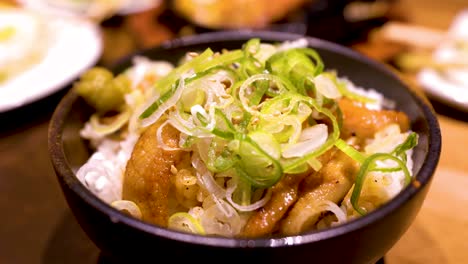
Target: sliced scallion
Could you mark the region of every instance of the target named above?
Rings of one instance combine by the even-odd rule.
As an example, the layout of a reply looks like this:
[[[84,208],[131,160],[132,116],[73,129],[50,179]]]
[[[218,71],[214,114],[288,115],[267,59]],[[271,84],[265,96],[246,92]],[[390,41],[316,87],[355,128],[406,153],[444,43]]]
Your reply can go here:
[[[380,169],[377,164],[378,161],[387,160],[391,160],[397,163],[398,167],[403,171],[404,175],[404,186],[406,186],[410,183],[411,179],[411,175],[407,168],[405,163],[400,159],[390,154],[386,153],[376,153],[366,158],[366,159],[362,164],[356,177],[354,187],[351,196],[351,203],[353,207],[359,214],[364,215],[367,213],[363,208],[359,207],[359,199],[364,182],[368,173],[373,171],[377,171]]]

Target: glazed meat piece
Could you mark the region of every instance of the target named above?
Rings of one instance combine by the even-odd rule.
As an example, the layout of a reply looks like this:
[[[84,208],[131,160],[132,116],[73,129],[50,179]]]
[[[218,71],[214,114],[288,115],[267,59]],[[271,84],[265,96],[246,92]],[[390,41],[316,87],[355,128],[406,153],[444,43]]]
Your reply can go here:
[[[322,201],[330,201],[337,203],[342,200],[352,186],[355,176],[359,169],[359,163],[351,158],[341,151],[336,150],[331,160],[323,166],[321,170],[309,176],[308,178],[312,177],[303,186],[301,183],[301,193],[299,198],[290,211],[285,219],[281,223],[281,233],[287,235],[296,235],[307,230],[312,230],[314,226],[319,219],[321,212],[317,210],[315,205]]]
[[[343,125],[341,133],[342,138],[346,139],[353,135],[354,135],[361,139],[364,138],[371,138],[380,129],[392,123],[397,123],[400,127],[401,131],[404,132],[408,130],[410,126],[409,119],[405,113],[392,110],[383,110],[377,111],[368,109],[361,103],[344,98],[338,101],[338,103],[343,115]]]
[[[181,151],[176,150],[172,151],[165,150],[158,146],[156,134],[158,129],[162,122],[160,121],[150,126],[142,133],[135,146],[131,156],[127,164],[123,182],[123,199],[134,201],[139,207],[142,213],[143,220],[162,226],[167,226],[169,201],[169,193],[172,184],[170,177],[172,177],[171,169],[171,165],[175,165],[179,160],[181,156]],[[163,127],[162,137],[165,144],[171,147],[176,147],[179,139],[179,131],[169,125]]]
[[[300,183],[309,177],[308,176],[314,172],[310,170],[306,172],[298,175],[285,175],[285,177],[272,188],[272,196],[267,204],[263,207],[255,212],[249,219],[243,231],[243,236],[248,237],[257,237],[273,233],[277,228],[280,221],[291,207],[298,200],[299,187]],[[326,152],[317,159],[323,164],[328,162],[332,158],[335,148]]]
[[[307,174],[302,175],[287,175],[276,185],[272,189],[272,195],[268,203],[253,214],[249,219],[245,227],[244,228],[242,236],[247,237],[257,237],[270,234],[273,232],[278,223],[283,217],[289,208],[296,202],[298,193],[298,187],[299,183]]]

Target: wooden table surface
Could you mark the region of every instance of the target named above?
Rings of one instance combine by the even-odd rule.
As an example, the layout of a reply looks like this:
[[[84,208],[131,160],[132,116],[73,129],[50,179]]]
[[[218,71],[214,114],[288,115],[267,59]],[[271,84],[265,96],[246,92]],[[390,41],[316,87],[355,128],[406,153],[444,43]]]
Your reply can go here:
[[[98,250],[85,235],[75,221],[64,200],[56,180],[47,152],[47,136],[48,122],[56,105],[65,92],[62,90],[48,97],[21,108],[0,115],[0,211],[2,215],[0,222],[0,263],[14,264],[21,263],[105,263]],[[466,157],[468,146],[468,115],[432,101],[438,116],[442,132],[442,153],[439,165],[426,200],[414,223],[385,257],[385,263],[446,263],[451,264],[468,263],[468,251],[466,245],[468,238],[468,164]],[[468,6],[465,0],[426,1],[422,0],[399,0],[396,5],[397,9],[406,19],[410,23],[443,30],[447,29],[454,15],[463,8]],[[108,28],[104,33],[106,47],[114,44],[114,53],[104,52],[102,62],[110,62],[118,55],[133,51],[135,42],[139,41],[148,46],[174,36],[169,31],[154,28],[137,33],[143,39],[128,39],[121,29]],[[384,62],[403,47],[378,39],[374,39],[352,44],[351,47],[367,55]],[[127,20],[125,25],[136,30],[149,14],[142,14]],[[421,92],[421,88],[412,81],[415,76],[403,75],[413,88]],[[120,40],[120,46],[108,40]]]

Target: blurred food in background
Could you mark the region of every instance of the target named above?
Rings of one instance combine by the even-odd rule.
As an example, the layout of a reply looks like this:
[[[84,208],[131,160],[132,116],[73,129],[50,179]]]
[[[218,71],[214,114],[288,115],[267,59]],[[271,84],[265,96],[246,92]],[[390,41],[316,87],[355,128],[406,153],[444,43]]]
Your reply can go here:
[[[106,47],[112,47],[104,50],[101,62],[106,65],[112,64],[115,60],[137,50],[152,47],[172,38],[213,31],[229,29],[244,29],[281,31],[311,36],[343,44],[347,44],[365,39],[369,31],[384,24],[391,18],[393,4],[399,0],[216,0],[35,0],[15,0],[26,9],[52,13],[66,13],[89,19],[101,27]]]
[[[95,23],[83,17],[47,12],[26,8],[18,4],[1,2],[0,9],[0,112],[8,111],[42,98],[64,87],[65,84],[74,78],[85,69],[95,64],[100,58],[102,51],[102,39],[100,27]]]
[[[51,32],[45,17],[33,12],[31,12],[18,8],[4,6],[0,8],[0,83],[3,83],[40,62],[43,58],[50,43]]]
[[[396,64],[401,70],[415,72],[420,70],[425,67],[441,70],[453,68],[464,68],[468,67],[468,10],[460,12],[454,19],[451,27],[446,30],[427,28],[423,26],[413,25],[401,22],[394,22],[386,24],[381,28],[378,34],[389,42],[407,45],[406,51],[399,54],[395,59]]]
[[[254,1],[244,0],[174,0],[174,10],[185,18],[195,24],[205,27],[215,29],[235,29],[248,27],[251,28],[262,28],[285,17],[300,7],[315,2],[315,0],[258,0]]]
[[[376,37],[386,41],[387,44],[394,45],[402,45],[403,49],[388,60],[399,70],[404,73],[413,75],[417,84],[423,88],[429,98],[437,100],[463,111],[468,112],[468,9],[459,11],[452,21],[451,25],[446,29],[435,29],[403,22],[395,22],[387,23],[374,33]]]
[[[398,0],[321,0],[316,5],[312,5],[308,13],[308,29],[307,34],[310,35],[347,45],[367,39],[369,32],[381,26],[385,23],[394,18],[394,7]]]
[[[105,47],[109,45],[113,49],[104,49],[102,60],[103,64],[110,64],[119,58],[137,50],[152,47],[172,38],[213,31],[229,29],[237,29],[268,30],[288,32],[316,37],[343,44],[361,40],[366,37],[370,30],[388,21],[392,6],[396,0],[218,0],[40,0],[15,0],[20,5],[31,10],[66,13],[90,19],[100,26],[104,34]]]
[[[395,0],[266,0],[250,1],[246,0],[172,0],[168,9],[174,13],[165,17],[166,24],[174,28],[179,25],[176,31],[182,29],[182,33],[201,33],[207,31],[230,29],[264,29],[289,32],[307,35],[342,43],[356,40],[366,35],[371,28],[381,25],[388,20],[392,5]],[[177,18],[181,18],[183,22],[178,22]]]
[[[99,22],[117,14],[122,15],[139,12],[151,8],[160,4],[164,0],[17,0],[20,4],[26,7],[39,10],[53,10],[63,12],[67,12],[89,18]]]

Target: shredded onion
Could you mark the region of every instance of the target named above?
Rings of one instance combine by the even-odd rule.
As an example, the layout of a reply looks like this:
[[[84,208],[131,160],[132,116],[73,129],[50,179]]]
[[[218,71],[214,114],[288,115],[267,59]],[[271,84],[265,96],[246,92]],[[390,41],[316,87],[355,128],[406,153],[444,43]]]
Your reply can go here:
[[[126,200],[118,200],[111,203],[112,206],[121,211],[127,211],[132,216],[138,219],[142,219],[142,214],[140,209],[137,204],[132,201]]]
[[[184,85],[184,80],[183,76],[180,80],[179,84],[174,93],[173,96],[159,106],[157,110],[148,117],[141,120],[141,125],[142,127],[146,127],[152,124],[158,120],[164,113],[167,110],[172,106],[176,104],[176,103],[179,99],[184,89],[185,83]],[[151,100],[147,106],[142,109],[145,109],[150,105],[157,99],[160,97],[155,98],[155,100]],[[137,114],[140,116],[142,112]]]
[[[323,201],[317,205],[322,211],[328,211],[333,213],[337,218],[337,224],[346,222],[347,218],[346,214],[343,211],[337,204],[331,201],[327,200]]]
[[[164,149],[165,150],[171,151],[175,150],[179,150],[181,148],[176,147],[172,147],[166,144],[163,139],[162,136],[162,132],[165,126],[169,124],[169,122],[170,121],[166,120],[158,127],[156,134],[158,145]]]
[[[99,119],[96,114],[93,114],[90,119],[90,123],[92,127],[96,133],[105,136],[103,135],[108,135],[115,132],[123,126],[129,120],[130,116],[130,111],[127,110],[120,113],[116,116],[114,118],[111,123],[107,124],[104,124],[100,123]]]
[[[268,74],[258,74],[250,77],[244,81],[239,89],[239,98],[242,105],[244,109],[245,110],[254,115],[258,115],[260,114],[258,110],[257,111],[256,106],[253,106],[253,107],[249,105],[249,100],[247,97],[249,94],[250,89],[250,85],[257,81],[262,80],[264,80],[275,81],[278,86],[279,89],[285,89],[281,79],[278,77],[274,75]]]
[[[325,76],[324,74],[317,75],[314,79],[315,86],[319,92],[328,98],[335,99],[341,97],[341,93],[338,90],[338,89],[334,83],[330,78]]]
[[[259,200],[251,204],[247,205],[241,205],[232,200],[232,196],[234,192],[238,185],[234,185],[226,190],[226,198],[233,207],[240,211],[245,212],[253,211],[258,209],[264,206],[270,199],[272,194],[271,189],[267,189],[265,195]]]
[[[300,140],[298,143],[287,146],[285,150],[282,151],[282,156],[286,158],[296,157],[300,157],[317,149],[325,143],[327,139],[328,135],[328,129],[326,125],[322,124],[317,124],[317,125],[307,128],[301,133]]]
[[[192,156],[192,164],[195,169],[197,173],[196,174],[197,178],[199,181],[200,185],[206,189],[207,191],[218,199],[222,199],[227,196],[226,195],[226,191],[217,184],[213,178],[212,173],[208,170],[206,166],[199,157],[198,155],[194,154]]]
[[[205,235],[205,231],[203,227],[200,223],[198,219],[191,215],[191,214],[183,212],[177,212],[169,217],[168,223],[168,227],[171,228],[182,231]]]
[[[223,200],[217,200],[219,202],[205,209],[203,216],[201,218],[201,222],[207,234],[220,235],[224,236],[231,237],[238,235],[241,231],[242,225],[242,221],[239,215],[235,209]]]

